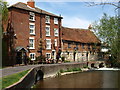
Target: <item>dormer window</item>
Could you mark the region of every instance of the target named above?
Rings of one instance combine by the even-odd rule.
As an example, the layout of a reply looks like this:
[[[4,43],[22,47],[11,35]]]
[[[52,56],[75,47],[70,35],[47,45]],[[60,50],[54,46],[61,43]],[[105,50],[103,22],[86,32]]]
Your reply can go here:
[[[58,18],[54,18],[54,24],[58,24]]]
[[[30,12],[29,15],[29,20],[34,21],[35,21],[35,14],[32,12]]]
[[[49,23],[50,23],[50,16],[45,16],[46,21],[44,22]]]

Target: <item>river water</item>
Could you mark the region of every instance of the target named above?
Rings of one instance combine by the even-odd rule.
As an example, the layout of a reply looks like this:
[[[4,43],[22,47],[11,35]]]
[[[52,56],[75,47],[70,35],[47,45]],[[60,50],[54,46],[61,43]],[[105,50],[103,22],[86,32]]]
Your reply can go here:
[[[106,70],[108,71],[104,70],[100,71],[102,70],[97,71],[99,70],[95,71],[89,71],[80,73],[65,75],[54,78],[48,78],[40,81],[36,84],[36,88],[119,88],[120,90],[120,70]]]

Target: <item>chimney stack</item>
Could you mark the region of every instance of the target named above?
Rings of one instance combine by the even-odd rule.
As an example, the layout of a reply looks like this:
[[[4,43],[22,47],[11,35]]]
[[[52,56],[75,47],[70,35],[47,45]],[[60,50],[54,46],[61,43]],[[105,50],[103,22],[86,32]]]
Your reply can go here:
[[[27,3],[27,5],[31,7],[31,8],[35,8],[35,4],[34,0],[28,0]]]
[[[91,30],[92,29],[92,25],[90,24],[88,28],[89,29]]]

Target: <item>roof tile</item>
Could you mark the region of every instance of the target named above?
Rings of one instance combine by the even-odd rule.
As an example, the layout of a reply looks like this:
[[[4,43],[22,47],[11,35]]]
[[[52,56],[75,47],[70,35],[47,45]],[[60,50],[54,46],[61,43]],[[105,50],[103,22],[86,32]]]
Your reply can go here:
[[[19,2],[15,4],[9,7],[9,8],[13,7],[22,9],[35,12],[44,14],[48,15],[62,18],[62,17],[48,12],[44,10],[37,8],[38,7],[32,8],[27,5],[27,4],[20,2]]]
[[[84,43],[100,43],[100,41],[93,32],[87,29],[82,29],[70,28],[62,27],[62,39],[65,40],[74,41]]]

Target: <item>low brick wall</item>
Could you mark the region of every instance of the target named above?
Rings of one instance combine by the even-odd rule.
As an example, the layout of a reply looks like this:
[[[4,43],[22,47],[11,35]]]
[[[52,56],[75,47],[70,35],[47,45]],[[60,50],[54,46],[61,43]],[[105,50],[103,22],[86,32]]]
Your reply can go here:
[[[21,80],[14,84],[6,88],[7,89],[23,88],[30,88],[33,84],[34,86],[34,84],[36,80],[36,75],[39,70],[43,72],[44,76],[43,78],[52,77],[50,76],[55,76],[61,69],[66,70],[69,68],[69,69],[72,68],[83,68],[84,65],[88,65],[85,63],[68,63],[70,64],[67,63],[65,64],[49,64],[48,66],[48,64],[40,66],[33,68],[22,78],[21,79]]]

